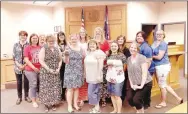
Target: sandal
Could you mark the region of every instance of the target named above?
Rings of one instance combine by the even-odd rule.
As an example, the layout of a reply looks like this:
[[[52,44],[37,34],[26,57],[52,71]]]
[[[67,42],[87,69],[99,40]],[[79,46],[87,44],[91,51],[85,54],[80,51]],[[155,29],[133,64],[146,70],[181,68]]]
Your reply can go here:
[[[182,104],[183,102],[183,97],[182,99],[179,104]]]
[[[55,111],[56,111],[56,107],[54,106],[52,106],[52,110]]]
[[[74,110],[71,108],[70,110],[68,107],[68,113],[74,113]]]
[[[80,101],[79,105],[81,108],[84,104],[84,101]]]
[[[94,108],[93,108],[91,109],[90,109],[89,113],[101,113],[100,110],[98,110]]]
[[[75,108],[77,107],[73,107],[75,110],[80,111],[81,109],[81,107]]]
[[[45,106],[45,112],[49,112],[49,107],[47,106]]]
[[[102,107],[106,107],[106,102],[104,101],[102,101]]]
[[[154,107],[158,109],[159,109],[167,107],[168,106],[161,105],[163,104],[159,104]]]

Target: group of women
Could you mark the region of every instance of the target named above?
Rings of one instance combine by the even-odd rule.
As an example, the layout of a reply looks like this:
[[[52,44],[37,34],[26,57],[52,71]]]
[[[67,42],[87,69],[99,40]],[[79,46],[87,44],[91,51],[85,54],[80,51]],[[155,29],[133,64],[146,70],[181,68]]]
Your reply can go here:
[[[18,106],[22,101],[22,76],[24,76],[24,84],[25,100],[28,102],[32,102],[33,107],[39,107],[37,97],[41,103],[45,105],[45,110],[47,113],[50,109],[55,110],[60,101],[67,101],[68,107],[68,112],[74,112],[74,110],[80,111],[83,106],[85,101],[88,101],[90,105],[95,106],[88,111],[91,113],[100,113],[100,101],[103,108],[106,104],[106,101],[110,98],[114,109],[110,113],[121,113],[122,105],[122,101],[126,99],[133,108],[135,108],[137,113],[144,113],[144,110],[150,107],[151,98],[152,80],[153,73],[156,72],[159,86],[161,90],[161,103],[155,106],[157,108],[161,108],[166,107],[166,94],[168,90],[173,95],[174,95],[179,103],[183,103],[183,99],[177,95],[174,91],[166,82],[167,77],[171,67],[168,56],[168,47],[164,40],[165,36],[164,31],[160,30],[156,33],[157,40],[150,46],[146,41],[146,35],[142,30],[136,34],[135,42],[130,44],[129,48],[125,47],[126,40],[125,36],[119,35],[116,40],[109,42],[105,40],[103,28],[96,27],[94,31],[94,36],[88,40],[86,30],[82,28],[78,34],[71,34],[68,42],[64,32],[59,32],[57,35],[57,45],[55,45],[56,39],[54,35],[43,35],[31,34],[29,40],[28,44],[27,39],[28,33],[24,31],[19,31],[19,42],[15,43],[13,50],[13,56],[15,63],[15,71],[17,82],[18,99],[16,103]],[[28,96],[28,90],[30,90],[30,96]]]

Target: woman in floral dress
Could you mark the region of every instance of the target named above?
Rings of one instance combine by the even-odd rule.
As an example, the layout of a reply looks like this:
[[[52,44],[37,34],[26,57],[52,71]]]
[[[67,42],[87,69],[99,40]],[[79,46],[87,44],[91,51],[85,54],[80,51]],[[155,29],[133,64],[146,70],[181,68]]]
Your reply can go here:
[[[64,77],[64,88],[67,88],[67,98],[68,108],[68,112],[73,112],[73,106],[76,110],[80,110],[80,108],[77,103],[79,95],[79,89],[84,83],[84,69],[83,64],[84,54],[83,54],[84,52],[78,44],[78,38],[76,34],[72,34],[70,37],[70,46],[65,49],[65,64],[66,62]],[[73,100],[73,104],[72,102]]]
[[[62,57],[59,49],[57,48],[59,47],[55,47],[55,38],[53,35],[49,35],[46,37],[47,45],[42,48],[39,54],[39,61],[41,65],[40,74],[39,79],[40,77],[40,87],[39,98],[41,102],[41,103],[45,105],[46,109],[45,111],[49,111],[50,108],[52,108],[52,110],[56,110],[56,105],[60,102],[61,98],[61,85],[60,74],[59,72],[61,67],[62,61]]]

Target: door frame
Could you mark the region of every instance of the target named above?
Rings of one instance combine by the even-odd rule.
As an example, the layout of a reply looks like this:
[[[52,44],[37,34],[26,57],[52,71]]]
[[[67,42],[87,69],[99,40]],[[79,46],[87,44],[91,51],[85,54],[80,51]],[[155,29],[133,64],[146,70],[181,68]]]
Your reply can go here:
[[[141,23],[141,29],[139,30],[142,30],[143,25],[156,25],[156,28],[154,29],[156,29],[154,33],[154,42],[156,38],[156,35],[155,34],[158,29],[158,25],[159,27],[158,23]]]
[[[184,53],[185,51],[184,58],[184,65],[183,72],[185,78],[186,75],[185,70],[185,66],[186,62],[185,64],[186,60],[185,62],[186,58],[185,54],[187,54],[186,47],[186,42],[187,44],[186,39],[186,21],[181,21],[179,22],[173,22],[165,23],[161,23],[161,29],[164,30],[164,25],[168,25],[179,24],[183,24],[184,26]]]

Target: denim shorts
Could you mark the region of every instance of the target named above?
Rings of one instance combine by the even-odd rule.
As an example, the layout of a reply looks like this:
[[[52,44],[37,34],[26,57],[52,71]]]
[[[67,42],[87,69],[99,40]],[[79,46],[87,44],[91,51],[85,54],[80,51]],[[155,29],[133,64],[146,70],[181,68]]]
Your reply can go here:
[[[94,105],[98,104],[100,100],[100,84],[93,84],[89,83],[88,86],[88,96],[89,104]]]
[[[122,91],[124,83],[124,81],[120,83],[114,83],[108,82],[107,85],[108,85],[107,88],[109,94],[111,95],[118,96],[122,96]]]

